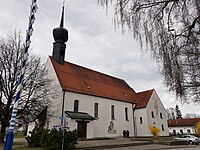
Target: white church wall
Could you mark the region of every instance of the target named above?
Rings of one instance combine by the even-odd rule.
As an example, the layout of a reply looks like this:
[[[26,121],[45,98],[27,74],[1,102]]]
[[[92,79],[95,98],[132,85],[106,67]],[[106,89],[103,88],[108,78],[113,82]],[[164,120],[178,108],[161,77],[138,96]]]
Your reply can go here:
[[[135,136],[150,136],[150,132],[148,126],[147,113],[145,108],[141,108],[143,109],[136,109],[134,114],[135,118],[136,132]]]
[[[54,127],[53,126],[57,125],[61,125],[61,122],[59,118],[58,117],[62,114],[61,110],[62,112],[62,104],[63,94],[62,89],[60,85],[57,77],[52,64],[50,58],[49,56],[45,65],[45,67],[48,71],[48,75],[49,79],[52,79],[53,81],[53,85],[55,89],[56,90],[58,95],[57,99],[56,99],[51,102],[51,106],[48,106],[52,108],[49,108],[51,112],[52,117],[51,118],[49,121],[49,125],[48,126],[50,129]]]
[[[136,109],[134,113],[135,123],[133,121],[133,115],[132,104],[120,101],[113,100],[100,97],[91,96],[91,95],[80,94],[72,92],[67,91],[63,91],[59,84],[56,74],[51,63],[50,59],[48,58],[46,65],[48,72],[49,77],[55,81],[58,85],[57,88],[59,96],[54,102],[54,106],[50,109],[54,110],[53,116],[49,122],[49,128],[51,128],[55,125],[59,125],[61,121],[57,118],[62,115],[63,92],[64,92],[64,111],[74,111],[74,100],[79,100],[79,112],[85,112],[93,116],[94,116],[94,104],[98,102],[99,110],[99,118],[87,124],[87,138],[102,137],[118,137],[123,136],[123,130],[129,130],[131,136],[151,136],[150,131],[148,127],[154,124],[154,121],[157,127],[161,128],[161,125],[163,125],[165,130],[160,132],[160,136],[168,135],[168,129],[167,122],[166,118],[167,118],[165,109],[155,91],[154,92],[146,109]],[[155,111],[155,100],[158,104],[158,112],[162,114],[164,119],[160,119],[158,116],[155,118],[151,118],[151,111]],[[67,119],[71,130],[77,129],[77,123],[75,120]],[[115,118],[113,121],[111,118],[111,106],[114,105],[115,111]],[[114,132],[108,132],[108,128],[112,120],[114,124]],[[128,122],[125,118],[125,110],[126,106],[128,109]],[[140,117],[142,117],[142,125],[140,122]],[[134,130],[134,123],[136,128]],[[136,131],[136,133],[133,132]]]
[[[159,135],[162,136],[168,136],[169,134],[167,119],[167,114],[165,109],[156,92],[154,90],[150,99],[146,108],[147,113],[148,125],[149,126],[153,125],[159,128],[160,130]]]
[[[93,138],[94,132],[94,121],[91,121],[91,122],[87,124],[87,138]]]
[[[28,125],[27,136],[31,136],[31,130],[32,132],[35,127],[35,122],[30,123]]]
[[[99,110],[99,118],[95,120],[94,119],[93,132],[93,137],[116,137],[123,136],[123,130],[129,130],[130,134],[130,136],[133,136],[133,121],[132,104],[130,103],[123,102],[114,100],[110,100],[105,98],[98,97],[87,95],[80,94],[66,91],[65,94],[65,100],[66,98],[65,105],[65,110],[72,111],[73,111],[74,107],[74,100],[79,100],[79,112],[86,112],[91,115],[94,116],[94,104],[98,102]],[[110,124],[111,121],[115,122],[114,123],[114,129],[112,130],[116,130],[116,134],[115,131],[114,131],[110,133],[108,132],[108,128]],[[111,120],[111,105],[114,105],[115,111],[115,120]],[[125,110],[126,106],[128,109],[128,121],[125,120]],[[88,127],[91,126],[89,122]]]

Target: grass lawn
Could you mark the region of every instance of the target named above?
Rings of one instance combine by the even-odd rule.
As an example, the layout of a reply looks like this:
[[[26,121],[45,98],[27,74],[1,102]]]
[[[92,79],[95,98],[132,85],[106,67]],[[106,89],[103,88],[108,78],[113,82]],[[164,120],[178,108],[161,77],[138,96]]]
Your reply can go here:
[[[13,147],[13,150],[46,150],[42,148],[37,147],[39,148],[35,148],[24,146],[25,147]],[[3,150],[3,144],[0,144],[0,150],[2,148]],[[15,146],[17,145],[21,145],[20,144],[16,144],[14,143]]]
[[[20,133],[16,134],[15,133],[14,138],[24,138],[27,137],[22,134],[18,134]]]
[[[17,148],[13,148],[13,150],[45,150],[43,149],[38,147],[38,148],[25,147],[21,147]]]

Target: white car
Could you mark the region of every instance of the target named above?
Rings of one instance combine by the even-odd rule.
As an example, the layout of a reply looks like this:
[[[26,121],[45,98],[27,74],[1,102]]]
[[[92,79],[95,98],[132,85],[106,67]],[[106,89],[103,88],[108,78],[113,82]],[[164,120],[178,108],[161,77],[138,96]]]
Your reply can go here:
[[[179,137],[175,138],[174,139],[174,140],[179,141],[184,141],[189,143],[190,144],[199,144],[200,142],[200,138],[197,137],[193,135],[180,135]]]

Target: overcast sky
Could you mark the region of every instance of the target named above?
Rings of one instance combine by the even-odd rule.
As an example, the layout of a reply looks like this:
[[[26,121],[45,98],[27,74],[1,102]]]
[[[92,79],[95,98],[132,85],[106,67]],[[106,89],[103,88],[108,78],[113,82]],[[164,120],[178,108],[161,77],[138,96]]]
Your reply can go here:
[[[174,107],[177,103],[183,114],[188,113],[195,113],[200,114],[199,106],[189,105],[182,105],[176,101],[175,96],[167,91],[167,89],[163,84],[162,76],[159,74],[157,66],[151,58],[150,54],[146,52],[141,52],[139,45],[132,37],[131,33],[127,32],[123,35],[120,29],[114,30],[114,26],[112,21],[113,17],[112,8],[109,9],[107,15],[105,9],[98,5],[97,0],[66,0],[65,7],[65,28],[67,28],[69,32],[69,39],[67,45],[65,59],[66,60],[79,65],[117,77],[126,80],[129,85],[137,92],[151,89],[155,89],[164,104],[165,108]],[[36,18],[34,26],[34,32],[32,37],[31,52],[42,57],[45,62],[48,56],[52,54],[53,42],[52,29],[59,26],[61,13],[62,0],[37,0],[38,8],[36,15]],[[0,0],[0,37],[6,37],[7,32],[12,32],[16,29],[22,30],[22,34],[25,38],[25,32],[27,28],[30,9],[31,0]]]

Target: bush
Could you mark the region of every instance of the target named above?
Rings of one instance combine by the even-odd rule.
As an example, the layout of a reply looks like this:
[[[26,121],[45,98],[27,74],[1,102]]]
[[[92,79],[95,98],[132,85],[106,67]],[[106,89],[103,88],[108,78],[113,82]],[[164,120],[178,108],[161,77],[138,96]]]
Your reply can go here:
[[[29,146],[32,147],[40,147],[41,146],[41,142],[42,136],[45,136],[43,135],[48,134],[49,130],[45,129],[35,128],[34,129],[31,133],[31,136],[26,137],[26,139],[28,143]]]
[[[35,128],[31,134],[31,136],[29,136],[26,138],[30,147],[45,147],[51,150],[60,149],[61,149],[62,146],[63,132],[62,130],[58,130],[54,129],[50,130],[44,129]],[[75,144],[77,144],[77,132],[75,131],[64,131],[64,148],[65,150],[69,149],[73,149],[75,148]]]
[[[200,136],[200,122],[198,122],[195,124],[196,132],[197,130],[197,135]]]
[[[160,129],[155,126],[149,126],[150,131],[153,136],[154,139],[157,139],[159,136]]]

